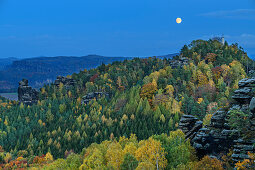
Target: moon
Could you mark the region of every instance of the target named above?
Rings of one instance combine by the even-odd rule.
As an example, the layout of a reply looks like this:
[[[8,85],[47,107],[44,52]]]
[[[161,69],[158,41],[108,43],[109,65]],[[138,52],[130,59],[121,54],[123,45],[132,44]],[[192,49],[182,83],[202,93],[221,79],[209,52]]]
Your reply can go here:
[[[179,24],[183,21],[182,20],[181,18],[177,18],[176,21],[177,24]]]

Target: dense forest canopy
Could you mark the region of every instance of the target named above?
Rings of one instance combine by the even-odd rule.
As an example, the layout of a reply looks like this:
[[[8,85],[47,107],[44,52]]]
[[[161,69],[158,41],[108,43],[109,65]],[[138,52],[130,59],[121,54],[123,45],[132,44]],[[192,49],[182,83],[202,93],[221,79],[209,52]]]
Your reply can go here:
[[[218,169],[222,169],[223,163],[216,159],[206,157],[199,161],[195,156],[195,151],[185,139],[184,134],[177,129],[180,118],[183,114],[191,114],[207,123],[214,112],[220,108],[227,109],[231,101],[231,96],[234,90],[238,88],[238,81],[248,76],[253,67],[253,62],[238,44],[227,45],[228,43],[223,44],[214,40],[196,40],[182,48],[180,56],[175,56],[176,60],[185,57],[189,59],[189,63],[181,67],[171,68],[170,59],[160,59],[155,57],[147,58],[137,58],[100,66],[94,69],[86,70],[68,76],[76,80],[76,85],[67,90],[62,83],[58,88],[52,84],[42,87],[39,94],[40,98],[37,104],[29,106],[1,99],[0,116],[0,141],[1,149],[0,160],[3,167],[36,166],[45,166],[51,169],[61,168],[82,169],[96,168],[103,169],[130,169],[146,167],[165,169],[191,167],[195,169],[205,165],[215,165]],[[82,97],[91,92],[104,92],[110,95],[102,95],[99,99],[95,99],[86,104],[82,104]],[[148,148],[156,155],[151,155],[147,153]],[[58,160],[53,162],[53,158]],[[131,160],[132,164],[128,165]]]

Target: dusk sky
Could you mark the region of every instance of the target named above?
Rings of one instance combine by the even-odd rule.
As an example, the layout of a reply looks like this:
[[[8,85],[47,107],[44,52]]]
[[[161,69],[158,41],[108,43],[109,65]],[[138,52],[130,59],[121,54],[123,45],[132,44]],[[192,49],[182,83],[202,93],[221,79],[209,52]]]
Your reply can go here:
[[[0,58],[13,57],[24,58],[42,56],[82,56],[90,54],[96,54],[106,56],[149,56],[170,54],[178,52],[183,45],[187,44],[196,39],[208,39],[216,35],[224,34],[226,41],[232,44],[236,42],[242,46],[249,55],[255,54],[255,0],[215,0],[211,1],[205,0],[0,0]],[[178,17],[182,18],[183,22],[179,25],[174,21]]]

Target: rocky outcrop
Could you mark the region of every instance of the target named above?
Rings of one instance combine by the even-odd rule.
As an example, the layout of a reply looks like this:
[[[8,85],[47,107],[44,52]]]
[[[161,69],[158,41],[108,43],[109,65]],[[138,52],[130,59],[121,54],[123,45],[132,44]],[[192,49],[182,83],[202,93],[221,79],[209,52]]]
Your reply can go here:
[[[233,142],[237,137],[237,135],[235,135],[236,130],[230,130],[229,126],[226,120],[226,115],[228,114],[224,111],[220,110],[215,113],[211,119],[211,123],[209,126],[201,128],[195,136],[193,140],[191,141],[193,145],[193,146],[197,151],[199,157],[203,157],[203,156],[208,154],[216,156],[216,157],[221,154],[225,154],[229,151],[230,147],[228,146],[232,146],[235,143]]]
[[[193,139],[195,134],[199,131],[200,128],[202,128],[202,122],[198,120],[195,116],[189,115],[183,115],[181,119],[179,124],[179,128],[185,133],[186,137],[186,139],[190,139],[191,140]]]
[[[238,86],[239,84],[239,89],[234,92],[235,93],[233,97],[231,97],[237,101],[238,102],[234,105],[233,105],[231,109],[239,109],[248,115],[248,119],[250,120],[249,132],[250,130],[251,134],[255,134],[255,97],[254,99],[255,93],[255,78],[254,78],[249,79],[247,78],[240,81],[239,80]],[[255,136],[251,139],[243,139],[240,135],[239,138],[235,140],[234,139],[233,153],[232,157],[235,162],[241,161],[248,158],[248,152],[255,153],[255,149],[254,145],[255,141]]]
[[[178,59],[174,59],[170,61],[169,65],[174,69],[180,67],[182,68],[183,66],[188,64],[189,63],[189,59],[185,57],[182,57]]]
[[[250,102],[250,101],[254,95],[255,79],[251,78],[253,79],[246,79],[248,78],[244,79],[240,81],[239,80],[238,86],[239,84],[239,89],[234,92],[234,96],[231,97],[237,101],[239,105],[245,104],[249,104]]]
[[[240,161],[245,160],[243,159],[247,159],[250,157],[247,154],[248,152],[255,153],[255,149],[254,142],[255,144],[255,139],[253,140],[247,140],[239,139],[234,141],[235,143],[232,156],[233,161],[237,162]]]
[[[201,122],[193,116],[189,115],[183,115],[181,119],[179,124],[179,128],[185,133],[186,139],[190,139],[191,143],[196,150],[199,157],[203,157],[205,155],[211,155],[215,156],[219,158],[220,155],[228,153],[229,149],[233,149],[233,153],[232,158],[234,162],[242,161],[244,159],[248,158],[247,152],[255,153],[255,149],[254,145],[255,141],[255,135],[253,139],[243,139],[242,135],[237,133],[237,130],[230,129],[230,127],[227,120],[230,110],[239,109],[245,113],[249,115],[249,119],[251,123],[250,130],[251,132],[255,132],[255,99],[254,95],[255,85],[255,78],[249,79],[244,79],[239,82],[239,89],[237,89],[232,97],[236,102],[232,104],[232,106],[229,111],[219,110],[212,116],[210,125],[203,128]],[[198,124],[201,124],[200,129]]]
[[[58,76],[54,83],[55,86],[60,87],[58,86],[62,83],[66,89],[70,89],[71,87],[75,85],[75,83],[76,83],[74,79],[61,76]]]
[[[202,158],[204,156],[209,154],[210,155],[216,156],[220,154],[221,153],[226,154],[228,151],[229,145],[232,145],[234,140],[236,136],[232,134],[234,133],[234,131],[229,129],[229,127],[226,122],[226,113],[220,110],[215,113],[211,119],[211,124],[207,127],[202,127],[203,122],[198,120],[198,119],[193,116],[189,115],[183,115],[181,119],[179,124],[179,128],[185,133],[186,139],[189,139],[194,148],[196,149],[198,157]]]
[[[32,88],[33,87],[28,86],[28,80],[24,79],[23,80],[19,82],[18,93],[18,101],[23,103],[27,105],[31,105],[37,103],[39,98],[38,96],[39,92]]]
[[[109,97],[109,94],[104,92],[93,92],[89,93],[86,95],[82,97],[82,104],[88,104],[91,100],[96,99],[97,101],[100,97],[104,96]]]

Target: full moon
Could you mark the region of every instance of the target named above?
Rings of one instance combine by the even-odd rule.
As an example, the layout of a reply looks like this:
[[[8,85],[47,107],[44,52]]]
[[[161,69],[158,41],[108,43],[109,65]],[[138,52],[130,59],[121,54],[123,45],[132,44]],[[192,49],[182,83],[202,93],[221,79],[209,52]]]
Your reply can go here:
[[[176,23],[180,24],[182,21],[182,19],[181,18],[177,18],[176,21]]]

